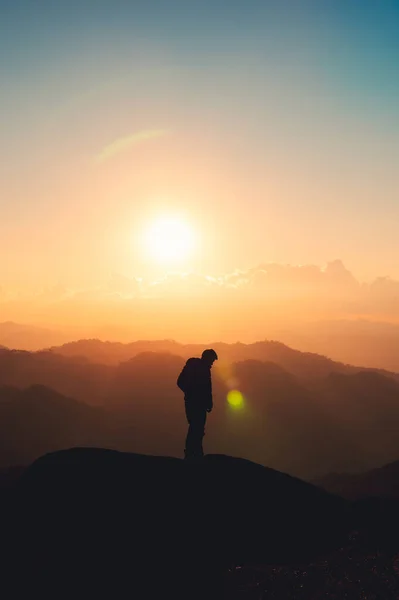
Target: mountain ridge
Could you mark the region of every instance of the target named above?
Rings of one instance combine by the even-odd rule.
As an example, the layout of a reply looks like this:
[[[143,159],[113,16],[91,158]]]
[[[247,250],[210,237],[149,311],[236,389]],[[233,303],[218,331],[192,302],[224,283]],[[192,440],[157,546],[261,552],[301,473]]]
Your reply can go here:
[[[254,346],[233,344],[234,356],[228,345],[223,345],[222,354],[213,369],[214,410],[208,421],[205,442],[207,449],[220,454],[235,454],[309,480],[332,471],[361,471],[393,461],[399,457],[399,383],[396,375],[334,363],[322,357],[301,353],[278,343],[260,343]],[[0,349],[0,408],[5,416],[0,421],[3,467],[21,462],[17,447],[23,448],[29,458],[35,458],[38,453],[58,449],[59,443],[50,430],[60,431],[58,437],[71,446],[75,443],[109,445],[120,450],[181,456],[186,430],[183,397],[176,385],[177,377],[185,361],[185,356],[166,352],[164,341],[163,352],[143,351],[117,364],[92,363],[87,356],[66,356],[50,351],[33,352]],[[6,416],[4,400],[10,396],[10,386],[20,390],[13,395],[24,394],[23,389],[38,385],[54,390],[54,399],[43,412],[44,400],[39,398],[30,403],[10,405]],[[240,390],[243,401],[239,408],[232,407],[227,400],[230,389]],[[80,413],[70,398],[99,410],[88,413],[82,408]],[[20,423],[16,440],[10,437],[12,428],[4,423]],[[36,387],[36,395],[53,399],[53,393]],[[68,435],[63,438],[61,424],[69,423]],[[190,346],[183,349],[187,356],[195,350]],[[41,426],[46,445],[40,445]],[[61,394],[67,400],[60,402],[55,393]],[[52,411],[54,426],[46,414]]]
[[[128,343],[105,341],[95,338],[78,340],[49,348],[45,351],[71,357],[84,357],[94,362],[104,360],[106,364],[114,364],[132,358],[143,351],[163,352],[168,351],[187,359],[192,355],[200,355],[205,346],[214,348],[219,355],[221,360],[230,362],[248,359],[257,359],[269,360],[278,364],[291,364],[291,369],[294,374],[298,373],[297,361],[302,362],[301,367],[307,361],[314,361],[310,368],[314,369],[317,362],[323,374],[333,371],[351,372],[358,371],[375,371],[399,379],[399,373],[382,369],[358,366],[333,360],[324,355],[312,352],[302,352],[276,340],[265,340],[247,344],[239,342],[232,344],[221,342],[216,342],[204,344],[181,344],[173,340],[140,340]]]
[[[374,497],[399,500],[399,460],[381,466],[361,473],[332,473],[314,480],[313,483],[332,493],[337,494],[350,500],[360,500],[370,497]]]

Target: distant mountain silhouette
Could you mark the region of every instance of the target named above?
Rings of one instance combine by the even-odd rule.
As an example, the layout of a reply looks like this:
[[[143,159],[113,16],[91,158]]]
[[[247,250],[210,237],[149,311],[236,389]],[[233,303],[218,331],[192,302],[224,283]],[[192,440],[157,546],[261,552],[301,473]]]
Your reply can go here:
[[[0,323],[0,347],[3,346],[16,349],[20,349],[32,351],[51,346],[64,343],[70,338],[66,334],[43,327],[40,327],[28,324],[21,324],[10,321]]]
[[[367,368],[349,365],[335,361],[319,354],[295,350],[279,342],[266,340],[250,344],[237,343],[229,344],[218,342],[209,343],[208,346],[214,348],[224,362],[234,362],[248,360],[258,360],[276,363],[293,374],[302,377],[323,377],[333,372],[350,373],[358,372]],[[186,359],[191,356],[200,355],[204,346],[197,344],[180,344],[172,340],[146,341],[139,341],[126,344],[115,342],[104,342],[97,339],[75,341],[56,347],[50,348],[50,352],[70,357],[84,357],[92,362],[114,365],[132,358],[144,352],[169,353],[180,356]],[[370,369],[396,378],[399,382],[399,374],[377,369]]]
[[[363,499],[369,497],[387,498],[399,500],[399,460],[385,466],[362,473],[357,474],[341,473],[334,473],[315,479],[314,483],[333,493],[344,497],[353,500]]]
[[[258,563],[275,564],[303,561],[327,553],[341,544],[350,526],[350,507],[346,502],[304,482],[245,460],[211,454],[200,464],[190,464],[178,459],[127,454],[88,448],[67,450],[44,456],[27,469],[9,493],[8,538],[1,537],[8,547],[6,573],[11,576],[15,592],[29,591],[32,596],[56,597],[73,592],[81,597],[124,597],[153,598],[166,597],[199,599],[220,597],[221,574],[232,564]],[[16,577],[17,572],[24,572],[24,577]]]
[[[356,364],[371,368],[379,368],[399,372],[399,326],[396,322],[374,321],[363,319],[337,319],[311,322],[292,323],[276,327],[273,333],[273,337],[292,347],[302,351],[315,352],[345,363]]]
[[[341,371],[311,377],[312,355],[301,357],[301,353],[275,345],[284,356],[294,353],[298,374],[300,361],[304,359],[304,376],[294,374],[278,364],[257,359],[249,359],[217,366],[213,373],[215,408],[209,423],[205,440],[205,450],[226,454],[233,453],[300,477],[311,479],[329,472],[361,471],[396,460],[399,455],[399,385],[395,377],[379,372],[348,367]],[[120,450],[181,457],[186,426],[181,394],[176,385],[176,378],[184,363],[184,357],[166,353],[144,352],[114,366],[94,363],[83,357],[67,357],[51,352],[28,352],[0,350],[0,386],[7,386],[0,393],[5,398],[18,392],[9,392],[9,387],[23,389],[36,385],[46,386],[67,399],[62,403],[54,395],[53,420],[43,417],[40,402],[15,404],[18,426],[13,436],[5,418],[0,420],[1,465],[8,466],[24,463],[43,453],[61,448],[58,439],[69,446],[76,444],[109,446]],[[64,435],[63,423],[68,424],[77,399],[86,408],[98,408],[83,419],[81,412],[76,425],[69,425],[68,435]],[[243,410],[234,411],[225,401],[231,385],[237,386],[244,396]],[[49,398],[53,392],[43,391],[45,402],[53,402]],[[317,357],[314,361],[316,374],[318,362]],[[75,428],[80,437],[73,434]]]
[[[184,346],[172,340],[146,340],[127,343],[104,341],[97,339],[82,339],[49,348],[49,351],[58,354],[69,357],[83,357],[93,362],[111,365],[115,365],[133,358],[138,354],[151,352],[162,353],[171,353],[175,355],[185,357],[189,354],[189,350],[184,351]]]
[[[4,349],[0,349],[0,385],[5,385],[23,388],[38,384],[50,387],[62,394],[83,400],[94,405],[103,404],[104,390],[108,389],[114,370],[104,365],[90,363],[87,359],[80,357],[68,358],[49,352],[32,352]]]
[[[8,387],[0,387],[0,467],[6,467],[10,465],[27,465],[44,453],[77,445],[103,445],[111,441],[111,432],[109,420],[102,410],[87,405],[70,398],[65,397],[50,389],[40,385],[36,385],[24,390]],[[6,477],[3,472],[3,482]]]

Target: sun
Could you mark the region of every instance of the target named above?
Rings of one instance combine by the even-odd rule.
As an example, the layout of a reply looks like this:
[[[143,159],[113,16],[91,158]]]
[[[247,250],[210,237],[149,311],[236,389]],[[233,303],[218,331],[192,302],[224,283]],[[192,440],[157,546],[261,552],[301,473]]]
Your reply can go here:
[[[158,262],[167,263],[174,263],[183,262],[192,256],[195,244],[195,235],[194,231],[190,225],[182,219],[177,217],[161,217],[152,223],[148,229],[144,238],[146,248],[151,257]]]

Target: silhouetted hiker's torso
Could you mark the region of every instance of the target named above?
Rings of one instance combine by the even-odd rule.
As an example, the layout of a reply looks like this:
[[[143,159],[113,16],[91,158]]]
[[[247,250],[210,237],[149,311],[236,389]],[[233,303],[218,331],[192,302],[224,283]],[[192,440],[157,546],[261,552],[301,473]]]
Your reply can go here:
[[[178,379],[177,383],[179,387],[184,393],[186,403],[206,410],[211,409],[213,404],[212,397],[211,372],[211,368],[206,362],[199,358],[189,358]]]

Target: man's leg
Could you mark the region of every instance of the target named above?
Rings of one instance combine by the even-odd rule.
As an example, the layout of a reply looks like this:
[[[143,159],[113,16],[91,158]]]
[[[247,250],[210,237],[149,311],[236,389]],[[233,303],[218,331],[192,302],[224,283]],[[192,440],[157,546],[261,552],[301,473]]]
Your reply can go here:
[[[186,458],[197,457],[203,457],[203,450],[202,441],[205,433],[206,411],[201,409],[195,409],[189,408],[186,404],[186,415],[189,426],[186,439],[185,456]]]
[[[185,447],[185,458],[189,458],[189,457],[193,456],[194,452],[193,435],[193,429],[192,424],[193,423],[189,422],[188,430],[186,438]]]
[[[192,413],[192,409],[186,400],[185,405],[186,418],[188,423],[188,430],[186,438],[184,455],[185,453],[185,458],[192,458],[194,449],[193,446],[193,434],[192,417],[193,417]]]
[[[197,410],[195,415],[191,422],[192,422],[192,441],[193,445],[194,455],[202,458],[204,454],[203,449],[203,438],[205,434],[206,410]]]

